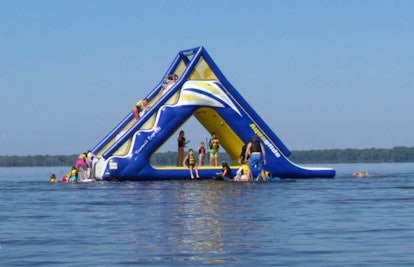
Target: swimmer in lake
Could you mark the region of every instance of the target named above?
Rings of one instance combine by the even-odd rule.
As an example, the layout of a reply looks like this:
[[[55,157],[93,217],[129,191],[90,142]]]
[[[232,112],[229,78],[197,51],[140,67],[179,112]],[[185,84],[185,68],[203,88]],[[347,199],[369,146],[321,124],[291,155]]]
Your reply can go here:
[[[361,178],[366,178],[368,176],[368,172],[366,171],[357,171],[359,172],[355,172],[351,175],[354,177]]]

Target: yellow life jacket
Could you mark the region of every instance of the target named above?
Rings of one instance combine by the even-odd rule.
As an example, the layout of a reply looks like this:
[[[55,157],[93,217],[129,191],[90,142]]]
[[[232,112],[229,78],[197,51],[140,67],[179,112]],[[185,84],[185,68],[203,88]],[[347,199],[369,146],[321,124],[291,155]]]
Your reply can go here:
[[[242,167],[242,174],[247,175],[247,174],[249,170],[249,166],[247,164],[243,164]]]
[[[212,149],[217,150],[219,149],[219,143],[215,138],[212,142]]]
[[[196,164],[195,163],[195,159],[194,155],[189,155],[188,160],[189,160],[189,164],[192,165]]]
[[[72,169],[70,172],[70,177],[75,176],[77,176],[77,172],[79,172],[75,169]]]

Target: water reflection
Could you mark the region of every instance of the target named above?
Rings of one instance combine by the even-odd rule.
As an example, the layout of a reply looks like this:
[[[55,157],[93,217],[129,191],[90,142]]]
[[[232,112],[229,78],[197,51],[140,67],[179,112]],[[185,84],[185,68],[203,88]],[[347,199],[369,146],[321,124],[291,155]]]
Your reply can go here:
[[[140,254],[146,251],[147,257],[151,259],[158,259],[166,257],[165,253],[168,251],[168,257],[186,257],[204,262],[237,261],[233,254],[242,253],[257,246],[247,238],[253,232],[260,228],[260,220],[256,220],[256,217],[251,215],[251,203],[246,202],[243,195],[248,194],[248,184],[238,185],[239,184],[230,185],[223,182],[199,181],[168,181],[164,182],[132,183],[122,194],[130,197],[132,202],[127,211],[128,221],[133,223],[125,226],[128,228],[124,238],[128,242],[133,242]],[[145,190],[146,199],[142,199],[142,190]]]

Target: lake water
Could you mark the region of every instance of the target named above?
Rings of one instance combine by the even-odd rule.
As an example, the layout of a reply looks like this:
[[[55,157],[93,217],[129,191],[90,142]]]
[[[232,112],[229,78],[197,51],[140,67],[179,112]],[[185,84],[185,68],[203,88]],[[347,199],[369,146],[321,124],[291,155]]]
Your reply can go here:
[[[66,172],[68,168],[0,168],[0,266],[248,266],[414,266],[414,163],[386,164],[320,164],[338,170],[335,179],[305,179],[281,183],[236,183],[213,181],[112,182],[101,182],[82,184],[48,183],[50,173]],[[371,178],[352,178],[351,173],[358,170],[367,170]]]

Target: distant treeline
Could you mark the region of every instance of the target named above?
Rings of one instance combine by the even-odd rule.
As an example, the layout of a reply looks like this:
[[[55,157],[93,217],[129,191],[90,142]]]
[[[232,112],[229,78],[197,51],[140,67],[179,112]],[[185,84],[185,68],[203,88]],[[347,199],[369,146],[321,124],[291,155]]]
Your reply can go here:
[[[377,163],[400,162],[414,162],[414,147],[397,146],[391,149],[380,149],[376,148],[362,149],[336,149],[320,150],[298,151],[292,151],[292,155],[288,158],[292,161],[299,163]]]
[[[334,149],[318,150],[296,151],[292,151],[292,155],[288,158],[293,162],[301,164],[306,163],[376,163],[399,162],[414,162],[414,147],[409,147],[400,146],[390,149],[380,149],[376,148],[362,149]],[[17,156],[0,156],[0,167],[14,167],[55,166],[73,166],[78,155],[73,155],[39,155]],[[160,152],[151,157],[151,164],[156,165],[176,165],[177,156],[177,152]],[[230,161],[229,156],[225,153],[220,153],[220,160],[225,160]],[[208,164],[208,155],[206,158],[206,164]]]
[[[30,155],[26,156],[0,156],[0,167],[24,167],[45,166],[72,166],[75,162],[78,155]]]

